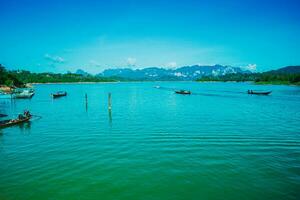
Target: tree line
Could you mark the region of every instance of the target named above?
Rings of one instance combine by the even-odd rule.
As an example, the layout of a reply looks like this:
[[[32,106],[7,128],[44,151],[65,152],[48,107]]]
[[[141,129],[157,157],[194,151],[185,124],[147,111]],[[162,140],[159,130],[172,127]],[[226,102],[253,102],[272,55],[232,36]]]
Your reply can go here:
[[[77,82],[104,82],[127,81],[131,81],[124,78],[114,77],[105,77],[89,75],[88,74],[84,75],[72,73],[60,74],[62,73],[33,73],[28,71],[22,70],[13,70],[15,71],[6,70],[4,66],[0,64],[0,85],[13,86],[20,87],[24,87],[26,83],[61,83],[70,82],[68,83]],[[223,81],[221,82],[234,81],[239,82],[252,81],[258,84],[291,84],[300,85],[300,73],[279,73],[275,71],[269,71],[271,72],[257,73],[240,73],[228,74],[221,76],[205,76],[198,79],[197,81]]]
[[[242,73],[228,74],[221,76],[205,76],[198,79],[197,81],[219,81],[223,82],[234,81],[239,82],[252,81],[259,84],[265,84],[263,83],[269,84],[267,83],[274,84],[291,84],[300,85],[300,73],[294,73],[296,74],[290,73],[279,73],[265,72],[263,73]]]
[[[58,83],[71,82],[69,83],[76,82],[113,82],[118,81],[117,77],[113,78],[115,77],[110,78],[90,75],[83,75],[71,73],[62,74],[58,73],[33,73],[28,71],[22,70],[16,70],[12,71],[6,70],[4,66],[0,64],[0,85],[22,87],[27,83]]]

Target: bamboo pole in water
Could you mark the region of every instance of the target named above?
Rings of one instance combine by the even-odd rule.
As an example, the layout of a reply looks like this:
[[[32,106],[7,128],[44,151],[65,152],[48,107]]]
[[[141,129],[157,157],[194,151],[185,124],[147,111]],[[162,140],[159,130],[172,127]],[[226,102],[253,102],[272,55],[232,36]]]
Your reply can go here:
[[[108,93],[108,108],[110,111],[112,107],[111,104],[111,93]]]
[[[85,99],[87,105],[88,102],[88,98],[87,94],[85,94]]]
[[[86,109],[87,111],[88,105],[88,97],[86,93],[85,96]]]

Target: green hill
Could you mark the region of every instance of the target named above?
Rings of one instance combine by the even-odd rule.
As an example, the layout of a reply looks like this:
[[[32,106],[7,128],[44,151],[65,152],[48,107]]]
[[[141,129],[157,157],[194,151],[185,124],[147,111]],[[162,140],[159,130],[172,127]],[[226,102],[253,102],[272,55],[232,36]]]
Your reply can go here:
[[[221,82],[234,81],[240,82],[247,81],[252,81],[258,84],[287,84],[300,85],[300,66],[287,66],[289,67],[284,67],[277,70],[273,70],[261,73],[257,73],[243,74],[241,73],[229,74],[222,76],[206,76],[199,79],[196,81],[223,81]]]

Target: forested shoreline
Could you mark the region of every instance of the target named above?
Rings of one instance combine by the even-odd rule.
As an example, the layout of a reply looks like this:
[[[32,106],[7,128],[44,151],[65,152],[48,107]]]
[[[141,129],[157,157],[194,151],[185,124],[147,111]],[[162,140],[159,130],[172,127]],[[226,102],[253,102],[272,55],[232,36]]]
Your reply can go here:
[[[239,74],[229,74],[222,76],[209,76],[203,77],[197,80],[197,81],[202,82],[216,81],[217,82],[227,82],[231,81],[240,82],[245,82],[249,81],[253,82],[257,84],[287,84],[300,85],[300,74],[282,74],[262,73],[243,74],[237,73]]]
[[[66,83],[87,82],[115,82],[120,80],[117,78],[113,78],[103,77],[88,75],[83,75],[71,73],[62,74],[58,73],[33,73],[28,71],[22,70],[14,70],[12,71],[6,70],[4,66],[0,64],[0,85],[20,87],[24,87],[26,83]]]
[[[11,87],[25,87],[26,84],[31,83],[64,83],[105,82],[128,81],[134,81],[129,79],[117,77],[109,77],[95,76],[88,74],[64,73],[66,74],[58,73],[33,73],[29,71],[21,70],[6,70],[4,66],[0,64],[0,85],[3,85]],[[195,81],[202,82],[207,82],[211,81],[226,82],[232,81],[239,82],[244,82],[249,81],[253,82],[257,84],[285,84],[300,85],[300,77],[299,66],[290,66],[276,70],[260,73],[234,73],[218,76],[203,76]],[[147,81],[146,79],[141,81]]]

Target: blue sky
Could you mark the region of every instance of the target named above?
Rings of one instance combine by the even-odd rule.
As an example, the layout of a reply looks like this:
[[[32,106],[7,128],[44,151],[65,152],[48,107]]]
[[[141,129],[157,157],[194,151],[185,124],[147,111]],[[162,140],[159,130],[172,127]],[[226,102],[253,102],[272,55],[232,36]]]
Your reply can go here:
[[[172,1],[115,0],[105,1],[97,0],[73,1],[59,0],[0,0],[0,23],[1,27],[0,36],[0,63],[11,69],[25,69],[37,72],[49,71],[54,72],[74,71],[80,68],[92,73],[101,72],[104,68],[125,67],[139,68],[151,66],[176,67],[187,65],[200,64],[210,65],[219,64],[248,67],[262,71],[277,68],[288,65],[300,65],[300,0],[275,0],[271,1],[261,0],[229,0],[225,1],[215,0],[206,1],[198,0]]]

